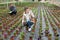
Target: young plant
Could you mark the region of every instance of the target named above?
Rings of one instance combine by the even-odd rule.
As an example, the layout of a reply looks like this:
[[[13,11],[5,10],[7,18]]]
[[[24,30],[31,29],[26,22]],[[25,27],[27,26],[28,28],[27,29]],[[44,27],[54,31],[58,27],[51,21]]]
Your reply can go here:
[[[21,32],[20,35],[20,40],[24,40],[24,32]]]

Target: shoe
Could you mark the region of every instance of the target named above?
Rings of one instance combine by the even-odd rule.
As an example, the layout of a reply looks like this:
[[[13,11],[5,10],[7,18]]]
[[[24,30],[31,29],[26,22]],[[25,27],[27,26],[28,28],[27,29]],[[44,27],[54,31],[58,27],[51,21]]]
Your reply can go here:
[[[28,31],[31,31],[31,28],[29,28]]]
[[[28,29],[28,31],[31,31],[34,25],[34,23],[31,27],[31,28]]]

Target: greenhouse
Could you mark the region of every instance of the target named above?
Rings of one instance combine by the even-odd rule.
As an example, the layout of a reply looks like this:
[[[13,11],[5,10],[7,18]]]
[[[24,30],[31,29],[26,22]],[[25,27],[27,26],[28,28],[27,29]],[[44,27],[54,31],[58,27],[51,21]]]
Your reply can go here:
[[[60,0],[0,0],[0,40],[60,40]]]

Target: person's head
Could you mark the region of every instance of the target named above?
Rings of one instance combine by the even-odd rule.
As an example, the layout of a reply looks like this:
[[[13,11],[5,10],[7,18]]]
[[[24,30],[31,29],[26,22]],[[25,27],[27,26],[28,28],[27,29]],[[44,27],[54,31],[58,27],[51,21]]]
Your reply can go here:
[[[29,7],[25,7],[24,10],[26,13],[29,13],[30,9]]]
[[[12,2],[10,5],[9,3],[9,6],[13,6]]]

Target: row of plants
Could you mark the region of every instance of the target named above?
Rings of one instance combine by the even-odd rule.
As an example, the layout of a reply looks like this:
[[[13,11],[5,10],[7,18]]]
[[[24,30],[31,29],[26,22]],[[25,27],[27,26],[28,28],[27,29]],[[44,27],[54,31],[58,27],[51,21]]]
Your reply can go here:
[[[2,23],[0,19],[0,40],[2,40]]]
[[[0,20],[0,29],[2,29],[2,22]]]
[[[6,38],[7,39],[9,36],[12,35],[15,30],[17,35],[17,31],[16,28],[19,28],[20,29],[20,26],[19,27],[17,27],[20,24],[21,21],[21,19],[18,19],[21,18],[22,15],[16,15],[15,18],[12,18],[15,19],[15,20],[10,21],[9,23],[7,22],[8,24],[5,23],[5,22],[4,23],[5,23],[5,26],[4,26],[5,28],[2,29],[2,33],[5,39]],[[20,13],[19,13],[20,14]],[[17,17],[18,16],[18,17]],[[7,20],[6,20],[7,21]],[[12,22],[12,23],[11,23]],[[9,24],[9,25],[8,24]],[[9,26],[10,25],[10,26]],[[5,27],[6,26],[6,27]]]
[[[7,37],[13,33],[11,32],[14,32],[19,24],[18,25],[19,21],[12,27],[10,28],[12,29],[6,29],[8,30],[4,29],[2,30],[2,34],[3,34],[5,38],[9,38]],[[14,27],[14,28],[13,29],[13,27]]]
[[[12,33],[13,32],[19,27],[16,27],[20,24],[21,20],[19,21],[14,25],[12,26],[13,27],[7,30],[11,30],[10,32]],[[8,31],[8,32],[9,32],[10,31]]]
[[[4,22],[5,21],[6,24],[9,24],[11,21],[15,20],[19,16],[17,15],[11,18],[11,16],[8,16],[6,18],[2,17],[2,22]],[[9,17],[10,17],[10,20]],[[7,23],[6,23],[7,22]]]
[[[4,29],[8,30],[8,29],[11,29],[12,27],[19,19],[18,19],[12,23],[10,24],[10,26],[7,23],[6,26],[4,26]],[[5,24],[4,25],[5,25]]]
[[[51,18],[52,14],[51,16],[49,11],[48,10],[47,16],[50,23],[54,32],[55,40],[59,40],[58,36],[60,36],[58,34],[57,29],[53,20],[52,21],[52,16]]]
[[[52,35],[49,31],[49,26],[47,14],[48,10],[47,12],[45,8],[45,14],[44,18],[45,16],[46,28],[45,33],[48,38],[48,40],[52,40]]]
[[[42,11],[40,9],[40,25],[39,32],[39,36],[38,40],[41,40],[43,34],[42,31]]]
[[[53,17],[54,15],[55,20],[58,20],[54,22],[56,23],[56,24],[60,29],[60,25],[59,21],[60,23],[59,15],[58,14],[60,13],[52,12]]]
[[[22,29],[21,24],[18,25],[17,28],[13,31],[13,33],[11,33],[10,40],[15,40],[15,39],[17,36],[20,35]],[[13,35],[12,35],[13,34]]]
[[[58,20],[54,17],[52,13],[50,13],[50,14],[53,19],[55,24],[59,24]]]
[[[17,19],[16,15],[14,19],[13,17],[13,20],[9,22],[6,22],[10,24],[9,25],[4,22],[3,24],[4,28],[3,26],[4,29],[9,29],[18,21],[21,16],[19,15]],[[6,19],[5,21],[7,21]],[[4,21],[4,20],[3,19],[3,21]],[[9,26],[9,27],[8,28],[8,26]]]
[[[2,34],[6,33],[5,34],[6,37],[4,38],[7,38],[11,35],[13,34],[14,36],[16,33],[16,31],[18,35],[18,30],[15,29],[17,28],[21,29],[22,28],[16,26],[20,24],[18,23],[22,23],[17,21],[20,19],[18,18],[21,18],[22,14],[20,13],[23,13],[21,11],[17,14],[21,14],[21,15],[12,16],[13,17],[9,16],[8,16],[4,18],[2,15],[2,17],[3,21],[2,19],[3,26],[4,26],[2,30]],[[7,20],[7,17],[11,17],[11,21],[9,18]],[[13,37],[12,35],[11,37]],[[35,10],[35,9],[34,8],[34,10]],[[4,29],[4,27],[5,27],[5,28]]]

